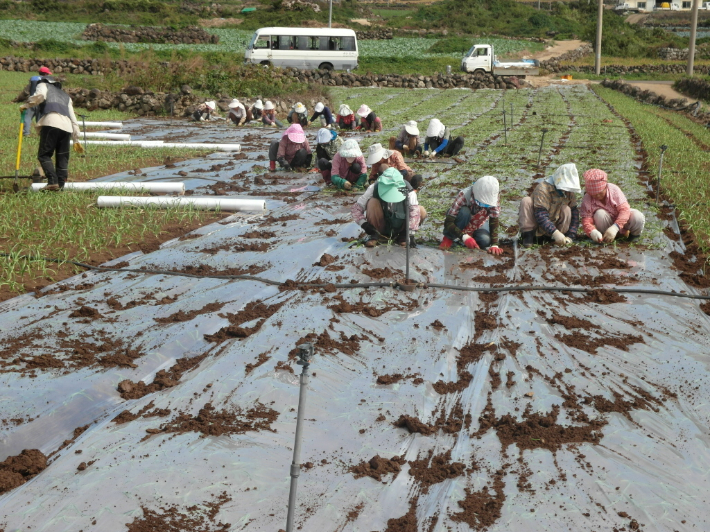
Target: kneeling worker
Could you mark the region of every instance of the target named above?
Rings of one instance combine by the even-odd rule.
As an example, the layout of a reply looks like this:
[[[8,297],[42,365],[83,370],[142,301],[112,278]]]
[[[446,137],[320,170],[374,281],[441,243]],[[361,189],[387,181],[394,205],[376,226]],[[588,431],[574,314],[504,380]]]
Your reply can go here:
[[[367,182],[367,167],[363,156],[359,146],[355,139],[348,139],[342,145],[340,149],[333,158],[332,162],[325,161],[324,159],[319,160],[319,168],[327,184],[333,184],[342,189],[350,190],[353,186],[357,188],[364,188]]]
[[[537,236],[548,236],[559,246],[572,244],[579,225],[579,213],[576,196],[581,191],[577,169],[574,163],[569,163],[561,166],[550,176],[536,185],[531,197],[526,197],[521,200],[519,211],[519,227],[522,234],[522,247],[531,247],[535,242]]]
[[[399,171],[405,179],[410,178],[413,174],[412,170],[405,162],[401,153],[394,150],[386,150],[381,144],[377,143],[370,146],[367,153],[367,164],[372,166],[368,181],[372,182],[377,179],[379,173],[381,173],[381,166],[386,165],[390,168],[394,168]]]
[[[586,192],[583,198],[581,208],[581,216],[583,229],[590,239],[598,243],[612,243],[619,234],[632,240],[640,237],[645,225],[645,215],[636,209],[631,209],[626,197],[618,186],[607,182],[607,174],[599,169],[592,169],[584,173],[585,186]]]
[[[499,255],[504,252],[498,245],[498,235],[500,210],[499,203],[499,182],[494,176],[483,176],[467,188],[459,192],[454,202],[446,215],[444,223],[444,235],[439,249],[447,250],[453,245],[453,241],[460,239],[465,246],[470,249],[487,249],[488,253]],[[482,228],[487,219],[489,223],[489,231]]]
[[[416,193],[404,180],[401,173],[393,168],[387,168],[374,184],[370,186],[351,208],[351,213],[355,222],[369,235],[379,237],[402,244],[406,243],[406,212],[405,191],[409,197],[409,220],[410,240],[414,241],[414,235],[420,224],[420,208],[417,202]]]
[[[293,124],[285,130],[280,141],[272,140],[269,150],[270,171],[275,171],[275,164],[277,160],[280,166],[287,171],[294,169],[310,168],[312,160],[312,152],[305,134],[302,128],[299,124]]]

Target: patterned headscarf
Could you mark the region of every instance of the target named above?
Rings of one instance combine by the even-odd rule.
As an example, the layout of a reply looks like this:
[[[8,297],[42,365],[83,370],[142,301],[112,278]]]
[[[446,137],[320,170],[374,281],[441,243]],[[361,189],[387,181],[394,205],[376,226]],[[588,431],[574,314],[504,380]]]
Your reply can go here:
[[[603,192],[607,185],[607,173],[599,169],[592,169],[585,172],[583,175],[585,182],[585,187],[587,194],[594,195]]]

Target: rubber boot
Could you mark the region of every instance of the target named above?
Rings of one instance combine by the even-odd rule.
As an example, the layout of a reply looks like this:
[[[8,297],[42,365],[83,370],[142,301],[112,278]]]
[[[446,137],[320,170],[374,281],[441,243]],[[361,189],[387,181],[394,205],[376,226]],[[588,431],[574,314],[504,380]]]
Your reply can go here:
[[[276,161],[270,161],[269,164],[269,169],[271,172],[275,172],[276,170]]]
[[[524,232],[522,234],[522,245],[524,248],[528,248],[535,244],[535,230]]]

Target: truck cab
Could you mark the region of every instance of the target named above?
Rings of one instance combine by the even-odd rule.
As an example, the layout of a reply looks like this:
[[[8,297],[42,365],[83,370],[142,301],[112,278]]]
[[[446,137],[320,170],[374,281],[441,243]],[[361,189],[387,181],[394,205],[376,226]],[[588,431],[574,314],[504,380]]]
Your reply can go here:
[[[471,49],[463,56],[461,69],[466,72],[475,72],[478,70],[485,72],[491,72],[492,63],[495,59],[493,56],[493,47],[490,45],[480,44],[482,45],[473,45]]]
[[[491,45],[487,44],[475,44],[465,55],[462,60],[461,67],[461,71],[474,73],[481,72],[491,73],[501,76],[514,76],[539,75],[539,62],[536,60],[522,60],[511,62],[502,62],[498,60]]]

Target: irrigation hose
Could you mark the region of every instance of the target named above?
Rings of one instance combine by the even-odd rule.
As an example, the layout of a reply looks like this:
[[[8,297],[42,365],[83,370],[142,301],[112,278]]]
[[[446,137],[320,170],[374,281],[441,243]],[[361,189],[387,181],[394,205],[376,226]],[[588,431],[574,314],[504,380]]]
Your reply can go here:
[[[332,287],[341,289],[360,288],[398,288],[405,291],[412,291],[416,288],[424,289],[429,288],[435,288],[460,291],[479,292],[549,291],[559,292],[592,293],[601,289],[621,294],[645,294],[704,300],[710,300],[710,295],[687,294],[669,291],[637,288],[581,288],[562,286],[545,286],[523,285],[496,287],[491,286],[483,287],[475,287],[436,283],[418,283],[414,285],[404,285],[396,281],[375,283],[303,283],[297,282],[293,285],[261,277],[250,275],[224,275],[194,274],[165,270],[160,270],[129,268],[116,268],[96,266],[71,260],[0,253],[1,257],[11,257],[33,261],[43,261],[57,263],[66,263],[87,269],[98,271],[109,271],[176,276],[203,279],[241,280],[254,281],[287,289],[303,289]]]

